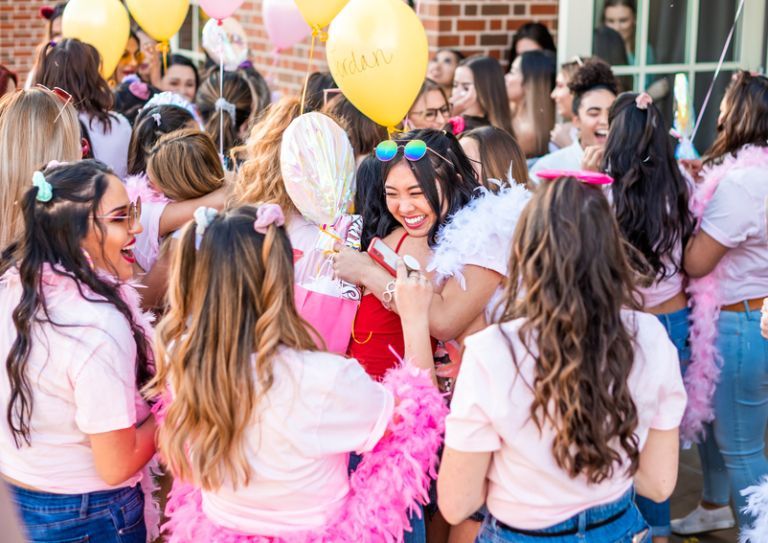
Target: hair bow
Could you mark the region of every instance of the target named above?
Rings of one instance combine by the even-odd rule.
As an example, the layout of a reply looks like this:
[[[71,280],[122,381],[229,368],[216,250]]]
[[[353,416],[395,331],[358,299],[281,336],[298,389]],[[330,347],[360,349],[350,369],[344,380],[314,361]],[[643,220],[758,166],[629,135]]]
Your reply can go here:
[[[223,111],[229,114],[231,118],[233,124],[236,124],[236,106],[222,97],[219,97],[215,103],[215,109],[218,111]]]
[[[216,209],[208,207],[198,207],[195,211],[193,215],[196,225],[196,244],[195,242],[196,249],[199,249],[204,233],[219,212]]]
[[[36,200],[45,203],[50,202],[53,196],[53,187],[46,179],[44,175],[41,171],[35,171],[32,178],[32,182],[33,186],[39,188],[36,196]]]
[[[263,235],[265,235],[269,226],[274,224],[279,227],[285,225],[285,220],[283,212],[279,205],[275,204],[262,204],[257,210],[257,218],[254,224],[255,231]]]
[[[137,98],[141,100],[148,100],[150,96],[150,90],[147,84],[137,78],[137,79],[129,83],[128,89],[131,94]]]
[[[652,98],[647,92],[641,92],[636,98],[635,103],[637,108],[643,110],[647,110],[649,106],[654,102]]]
[[[158,112],[151,115],[155,122],[158,128],[159,127],[160,127],[162,123],[162,118],[161,113]]]
[[[595,185],[607,185],[614,182],[613,178],[606,174],[597,172],[581,170],[564,170],[550,169],[537,172],[534,174],[541,179],[552,180],[562,178],[574,178],[586,184]]]

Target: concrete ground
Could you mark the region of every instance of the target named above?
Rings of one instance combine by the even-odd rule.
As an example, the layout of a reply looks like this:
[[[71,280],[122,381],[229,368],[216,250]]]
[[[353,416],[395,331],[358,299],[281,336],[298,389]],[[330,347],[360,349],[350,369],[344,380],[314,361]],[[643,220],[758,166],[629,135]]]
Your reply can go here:
[[[672,497],[671,506],[671,512],[672,518],[678,518],[684,516],[697,506],[701,493],[702,479],[698,455],[695,448],[685,451],[681,451],[681,459],[677,486]],[[684,538],[673,535],[671,542],[676,543],[695,543],[696,539],[700,543],[734,543],[738,541],[737,529],[732,529],[694,536]]]

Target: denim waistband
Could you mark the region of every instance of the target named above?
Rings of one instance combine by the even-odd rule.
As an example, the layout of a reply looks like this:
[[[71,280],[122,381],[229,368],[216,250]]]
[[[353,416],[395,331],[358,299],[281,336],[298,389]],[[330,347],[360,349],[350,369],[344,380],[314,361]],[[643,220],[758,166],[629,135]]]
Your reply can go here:
[[[109,490],[80,494],[59,494],[32,490],[9,484],[15,499],[20,505],[31,504],[40,507],[54,507],[59,511],[69,510],[76,511],[86,511],[109,505],[115,501],[128,496],[140,489],[139,485]]]
[[[595,506],[581,512],[562,522],[546,528],[535,530],[523,530],[508,526],[492,517],[489,519],[491,524],[500,528],[523,534],[534,535],[542,537],[568,535],[588,531],[611,523],[619,519],[633,504],[635,490],[631,489],[620,498],[612,502]]]

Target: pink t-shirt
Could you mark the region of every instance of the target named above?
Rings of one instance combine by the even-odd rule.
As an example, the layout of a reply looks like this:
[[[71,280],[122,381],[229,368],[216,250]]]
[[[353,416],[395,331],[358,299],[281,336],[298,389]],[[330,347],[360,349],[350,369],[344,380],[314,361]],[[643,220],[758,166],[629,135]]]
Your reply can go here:
[[[254,424],[246,433],[246,454],[252,469],[250,485],[236,488],[227,483],[215,492],[203,491],[203,510],[212,521],[220,525],[248,533],[274,535],[310,529],[323,525],[338,509],[349,491],[348,474],[348,452],[367,452],[372,450],[382,436],[393,413],[394,401],[392,394],[369,377],[356,360],[322,352],[304,352],[283,348],[273,366],[274,382],[254,414]]]
[[[672,298],[683,291],[683,275],[680,269],[675,274],[655,282],[650,286],[645,288],[641,287],[639,289],[643,297],[643,304],[646,309],[653,308]],[[668,269],[672,269],[675,265],[680,266],[682,254],[682,242],[679,242],[672,255],[672,259],[666,258],[664,262]]]
[[[52,321],[68,325],[64,328],[45,323],[33,325],[32,347],[26,370],[33,392],[33,407],[31,421],[31,446],[16,448],[5,417],[0,417],[0,473],[24,484],[45,492],[77,494],[135,485],[142,477],[139,473],[113,488],[103,481],[96,470],[88,435],[129,428],[149,415],[149,409],[138,393],[135,384],[136,347],[128,322],[112,304],[90,302],[81,297],[72,280],[64,278],[46,280],[44,290]],[[12,319],[12,312],[20,301],[22,288],[16,272],[10,271],[0,279],[0,357],[4,362],[17,335]],[[7,371],[0,372],[0,405],[7,406],[11,394]]]
[[[766,200],[768,196],[768,171],[758,167],[751,167],[731,170],[718,186],[704,213],[701,229],[716,241],[729,249],[721,262],[720,291],[724,305],[768,296],[768,235],[766,224]]]
[[[533,383],[535,361],[520,342],[518,331],[524,320],[518,320],[491,326],[465,340],[465,352],[446,424],[446,446],[462,452],[493,452],[488,475],[487,506],[491,513],[504,523],[522,529],[541,529],[565,520],[586,509],[619,499],[633,484],[623,469],[617,468],[614,477],[600,484],[590,484],[584,476],[572,478],[558,466],[551,451],[555,430],[546,424],[541,433],[530,419],[530,407],[533,397],[529,385]],[[656,317],[645,313],[625,311],[622,316],[629,329],[634,330],[637,343],[634,364],[629,377],[629,387],[637,409],[639,421],[636,433],[642,447],[647,439],[649,429],[670,430],[679,425],[687,401],[679,369],[678,355],[665,330]],[[501,326],[508,337],[520,368],[519,374],[502,331]]]

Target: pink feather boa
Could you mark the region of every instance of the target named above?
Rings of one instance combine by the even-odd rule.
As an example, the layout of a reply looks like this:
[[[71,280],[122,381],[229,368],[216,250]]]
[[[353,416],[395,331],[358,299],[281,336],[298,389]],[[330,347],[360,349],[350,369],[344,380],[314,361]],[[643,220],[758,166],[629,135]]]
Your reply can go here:
[[[163,525],[167,543],[183,543],[204,541],[214,543],[394,543],[402,540],[403,532],[410,529],[407,512],[418,511],[417,504],[428,502],[428,490],[431,478],[436,477],[437,453],[441,444],[447,408],[442,397],[425,372],[405,365],[389,371],[382,383],[395,395],[396,405],[392,419],[384,436],[370,453],[364,454],[361,462],[350,478],[350,491],[343,505],[326,525],[315,530],[276,537],[245,534],[213,524],[203,513],[201,490],[177,479],[169,496],[166,512],[169,521]],[[156,411],[158,418],[162,419],[162,408]]]
[[[691,363],[687,369],[684,379],[689,401],[680,428],[681,438],[684,443],[698,442],[704,436],[705,430],[704,425],[714,420],[714,410],[712,404],[712,399],[719,379],[722,360],[716,346],[717,334],[717,324],[722,303],[719,286],[720,264],[712,272],[703,278],[691,279],[687,291],[690,296],[691,316],[690,340],[691,346]],[[690,203],[691,212],[700,221],[719,184],[732,170],[750,167],[768,167],[768,148],[751,146],[744,146],[735,157],[729,153],[721,164],[706,168],[702,173],[703,181],[698,184]]]
[[[171,201],[166,196],[152,187],[146,174],[128,176],[125,180],[125,186],[131,201],[135,201],[140,196],[143,203],[151,202],[168,203]]]

